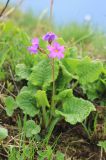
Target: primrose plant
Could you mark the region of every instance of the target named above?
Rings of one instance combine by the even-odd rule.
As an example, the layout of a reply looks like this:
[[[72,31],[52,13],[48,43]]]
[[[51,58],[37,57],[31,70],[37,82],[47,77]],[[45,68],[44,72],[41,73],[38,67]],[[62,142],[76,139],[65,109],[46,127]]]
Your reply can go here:
[[[46,94],[46,90],[37,90],[35,97],[36,97],[37,105],[40,107],[42,107],[42,119],[43,119],[42,123],[42,127],[47,128],[50,124],[52,120],[55,116],[56,107],[55,100],[55,82],[57,75],[57,69],[56,70],[55,72],[55,64],[56,59],[59,60],[63,58],[64,58],[64,46],[61,46],[58,42],[54,41],[57,39],[57,35],[51,32],[48,33],[42,37],[43,40],[48,42],[47,49],[49,52],[49,54],[47,54],[46,53],[39,45],[39,40],[36,38],[35,37],[32,41],[32,46],[28,47],[28,51],[29,50],[31,54],[37,54],[38,52],[38,51],[42,53],[43,54],[46,54],[46,56],[47,60],[45,61],[46,60],[42,61],[45,62],[49,63],[49,70],[47,70],[51,72],[50,78],[49,76],[51,83],[52,81],[52,90],[51,101],[50,105]],[[46,108],[46,107],[49,107],[49,113]],[[58,64],[56,64],[57,67],[56,68],[58,68]],[[45,82],[46,84],[46,81]]]
[[[22,64],[18,64],[16,67],[16,72],[17,80],[24,80],[25,86],[21,90],[17,96],[15,100],[13,98],[9,98],[10,100],[10,105],[6,105],[7,109],[5,110],[9,111],[9,116],[13,115],[13,110],[18,107],[23,110],[23,113],[32,117],[36,116],[37,122],[36,120],[37,125],[40,125],[41,129],[45,129],[47,132],[46,141],[48,141],[55,126],[62,118],[67,122],[73,125],[77,123],[81,123],[87,118],[91,111],[95,111],[95,106],[90,101],[83,99],[79,95],[75,94],[75,89],[80,86],[86,93],[86,86],[94,83],[98,79],[100,75],[103,71],[103,67],[101,63],[93,61],[88,57],[81,59],[77,58],[75,52],[73,48],[68,48],[63,39],[58,37],[54,33],[50,32],[39,39],[34,38],[30,47],[28,47],[28,51],[26,55],[26,62]],[[40,128],[39,131],[40,133]]]

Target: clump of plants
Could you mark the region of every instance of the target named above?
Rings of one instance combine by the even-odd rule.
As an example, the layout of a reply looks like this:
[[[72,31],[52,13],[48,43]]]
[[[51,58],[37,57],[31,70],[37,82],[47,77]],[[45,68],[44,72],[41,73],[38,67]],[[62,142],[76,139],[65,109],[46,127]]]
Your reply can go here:
[[[17,91],[17,96],[12,96],[9,91],[7,96],[3,97],[2,102],[6,103],[5,104],[5,110],[8,116],[12,117],[15,111],[19,109],[26,118],[24,124],[21,124],[25,127],[22,131],[24,134],[24,140],[30,139],[33,145],[36,138],[38,141],[42,141],[43,136],[43,145],[48,144],[54,129],[57,124],[63,120],[67,122],[72,125],[79,123],[83,126],[90,140],[97,132],[98,119],[101,119],[100,110],[98,106],[104,105],[105,107],[106,101],[105,93],[106,89],[106,70],[101,61],[93,60],[88,57],[79,58],[78,56],[76,47],[68,47],[64,40],[62,38],[51,32],[49,32],[40,38],[33,38],[31,44],[29,44],[29,38],[24,33],[17,34],[19,32],[17,29],[16,35],[20,37],[20,41],[21,43],[23,38],[25,41],[19,45],[19,43],[17,40],[18,47],[22,49],[18,50],[17,46],[15,42],[10,42],[15,45],[6,52],[10,53],[10,57],[6,54],[9,58],[5,57],[1,66],[7,58],[10,62],[11,57],[15,57],[10,65],[15,73],[14,78],[15,89],[17,84],[21,84]],[[47,146],[47,150],[42,151],[38,151],[38,156],[46,158],[51,159],[52,152],[53,152],[50,146]],[[31,149],[30,144],[25,149],[25,145],[23,142],[23,147],[20,148],[20,152],[24,153],[24,147],[26,152],[30,147],[33,154],[32,158],[33,160],[34,153],[33,146]],[[17,154],[17,150],[13,148],[12,150],[11,147],[9,153],[10,157]],[[105,136],[105,126],[104,124],[103,133]],[[105,124],[105,118],[101,121]],[[4,28],[4,30],[8,31],[8,28]],[[60,153],[59,153],[61,157],[65,157]],[[13,55],[17,52],[17,56]],[[34,141],[31,138],[35,137]],[[91,118],[88,118],[90,114]],[[10,46],[8,42],[8,46]],[[9,52],[12,50],[13,52]]]
[[[31,117],[38,117],[36,122],[39,127],[46,130],[46,137],[47,143],[54,128],[57,123],[63,119],[73,125],[77,123],[81,123],[88,117],[91,112],[96,110],[94,104],[90,101],[97,96],[98,98],[98,95],[93,94],[91,98],[88,91],[90,86],[91,86],[97,82],[102,74],[104,74],[104,69],[102,63],[98,61],[93,61],[88,57],[81,59],[77,58],[77,55],[72,53],[71,48],[67,48],[66,44],[62,38],[58,38],[53,32],[49,32],[40,39],[35,38],[32,40],[32,44],[28,49],[33,60],[33,62],[30,67],[25,64],[18,64],[16,67],[16,75],[18,80],[26,80],[27,84],[21,90],[15,99],[9,97],[5,100],[9,100],[13,105],[11,107],[12,111],[18,107],[23,110],[23,113]],[[82,95],[79,95],[77,92],[78,87],[82,89]],[[86,94],[88,98],[83,97]],[[8,112],[8,105],[6,104]]]

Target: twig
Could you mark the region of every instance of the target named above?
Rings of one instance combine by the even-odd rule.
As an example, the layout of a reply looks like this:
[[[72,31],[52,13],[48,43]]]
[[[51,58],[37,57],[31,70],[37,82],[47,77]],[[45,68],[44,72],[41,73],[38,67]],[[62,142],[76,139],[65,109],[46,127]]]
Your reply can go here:
[[[5,83],[6,82],[4,82],[1,88],[0,93],[1,95],[4,88],[5,84]]]
[[[2,16],[8,6],[8,5],[10,1],[11,0],[7,0],[6,4],[5,5],[0,14],[0,18]]]
[[[8,158],[8,156],[6,154],[0,153],[1,156]]]
[[[6,88],[4,86],[5,91],[6,91],[12,96],[15,98],[16,96]],[[1,88],[2,86],[2,84],[0,84]]]
[[[100,160],[102,160],[103,154],[103,150],[101,146],[100,156]]]
[[[65,156],[66,157],[69,146],[69,144],[68,144],[65,150],[65,154],[64,152]]]
[[[93,154],[86,160],[89,160],[97,154]]]
[[[0,104],[0,107],[4,110],[6,109]]]
[[[1,20],[7,17],[8,16],[14,11],[22,4],[24,0],[19,0],[15,6],[9,10],[3,15],[0,17],[0,21]]]
[[[2,142],[1,145],[1,146],[8,155],[8,152],[6,148]]]

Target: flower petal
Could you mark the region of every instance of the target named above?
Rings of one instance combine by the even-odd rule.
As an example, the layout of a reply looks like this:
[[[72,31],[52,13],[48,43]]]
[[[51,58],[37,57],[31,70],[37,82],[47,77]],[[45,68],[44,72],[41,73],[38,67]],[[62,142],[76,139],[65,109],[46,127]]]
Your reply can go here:
[[[60,44],[56,42],[54,42],[50,47],[50,45],[47,47],[50,52],[49,57],[52,58],[56,58],[57,57],[59,59],[64,58],[64,53],[63,55],[64,50],[64,46],[60,46]]]
[[[38,46],[39,42],[38,38],[34,38],[33,40],[32,38],[32,45],[36,45],[37,44]]]
[[[32,46],[30,46],[29,48],[28,46],[28,50],[32,53],[35,53],[35,55],[38,51],[36,47]]]
[[[54,41],[57,37],[57,35],[55,33],[49,32],[43,36],[42,39],[46,41],[50,42]]]

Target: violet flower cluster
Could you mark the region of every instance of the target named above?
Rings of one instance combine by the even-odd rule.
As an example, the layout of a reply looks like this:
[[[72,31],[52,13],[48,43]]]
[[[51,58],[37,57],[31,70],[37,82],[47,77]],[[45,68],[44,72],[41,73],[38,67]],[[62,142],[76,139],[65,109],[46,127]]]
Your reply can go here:
[[[39,46],[39,42],[38,38],[34,38],[32,41],[32,46],[28,47],[28,51],[29,50],[31,54],[36,54],[38,51]]]
[[[55,33],[49,32],[47,34],[42,37],[42,38],[44,41],[48,41],[50,45],[56,38],[57,40],[57,35],[53,34]]]
[[[50,53],[49,54],[49,58],[54,58],[52,59],[57,58],[59,59],[64,58],[64,53],[63,55],[64,51],[64,46],[62,46],[54,40],[58,39],[57,38],[57,35],[51,32],[49,32],[42,37],[42,38],[44,41],[48,41],[49,45],[47,46],[47,50],[48,49]],[[39,50],[40,52],[42,50],[39,46],[39,40],[36,38],[35,37],[32,41],[32,46],[28,47],[28,51],[29,50],[31,54],[37,54]]]

